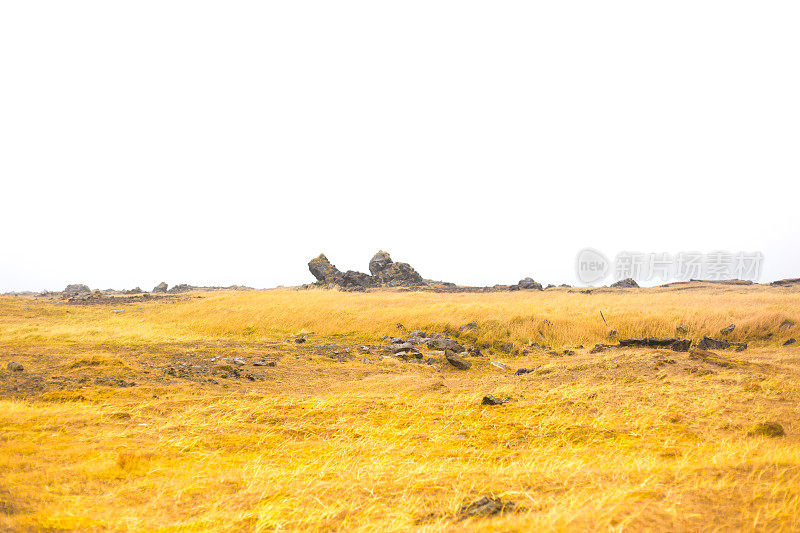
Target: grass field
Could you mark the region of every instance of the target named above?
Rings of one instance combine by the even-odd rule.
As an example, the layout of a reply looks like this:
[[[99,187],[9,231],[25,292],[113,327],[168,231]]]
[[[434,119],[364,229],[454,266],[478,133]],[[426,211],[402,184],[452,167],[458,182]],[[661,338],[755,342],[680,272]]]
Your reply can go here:
[[[0,297],[0,531],[373,531],[800,530],[800,348],[783,342],[800,335],[800,288],[689,284],[655,289],[451,294],[419,292],[350,293],[315,290],[200,292],[146,302],[74,304],[40,298]],[[446,334],[483,351],[465,372],[444,363],[426,364],[402,361],[383,352],[383,337],[417,329]],[[748,343],[747,351],[715,351],[714,357],[649,348],[613,349],[590,355],[589,349],[615,328],[620,337],[672,336],[681,325],[695,341],[732,323],[737,326],[728,339]],[[495,515],[469,515],[465,507],[485,495],[509,504]],[[508,398],[503,405],[480,405],[485,394]],[[458,326],[475,321],[476,332],[461,333]],[[6,369],[11,361],[24,365],[21,373]],[[524,375],[513,374],[520,367],[536,369]]]

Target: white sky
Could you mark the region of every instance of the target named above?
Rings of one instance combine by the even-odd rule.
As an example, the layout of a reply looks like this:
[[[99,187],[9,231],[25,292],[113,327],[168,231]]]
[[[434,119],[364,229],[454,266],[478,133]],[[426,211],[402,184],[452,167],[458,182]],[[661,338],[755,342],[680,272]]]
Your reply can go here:
[[[467,284],[513,283],[527,274],[544,283],[575,282],[575,253],[588,245],[604,252],[761,251],[765,257],[762,280],[800,276],[800,31],[800,5],[796,2],[679,1],[673,2],[306,2],[34,1],[0,3],[0,228],[0,291],[56,289],[75,281],[97,288],[151,287],[158,282],[268,287],[314,281],[305,264],[323,250],[339,268],[366,271],[369,257],[380,248],[411,264],[425,277]]]

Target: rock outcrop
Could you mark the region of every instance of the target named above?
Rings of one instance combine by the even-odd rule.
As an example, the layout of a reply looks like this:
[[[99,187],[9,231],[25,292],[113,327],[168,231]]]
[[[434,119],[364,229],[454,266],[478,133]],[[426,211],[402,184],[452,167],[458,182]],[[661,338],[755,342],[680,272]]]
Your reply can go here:
[[[308,266],[311,273],[316,278],[318,282],[328,284],[337,284],[341,282],[343,275],[328,259],[324,254],[320,254],[319,256],[309,261]]]
[[[518,282],[518,287],[521,289],[526,289],[543,290],[542,285],[531,278],[527,277]]]
[[[618,281],[610,285],[611,287],[628,288],[638,288],[639,286],[635,280],[631,278],[627,278]]]
[[[327,285],[334,285],[347,290],[363,290],[369,287],[410,287],[424,284],[424,280],[415,269],[407,263],[394,262],[386,251],[378,251],[369,263],[370,274],[357,271],[349,270],[343,273],[322,254],[308,263],[309,270],[316,279],[318,284]]]
[[[369,263],[369,268],[373,277],[377,278],[379,284],[389,286],[408,286],[419,285],[423,283],[423,277],[412,267],[408,263],[400,262],[394,262],[386,251],[380,251],[373,256]]]
[[[91,294],[91,289],[87,285],[83,284],[69,284],[62,293],[62,299],[70,299],[85,295],[87,296]]]

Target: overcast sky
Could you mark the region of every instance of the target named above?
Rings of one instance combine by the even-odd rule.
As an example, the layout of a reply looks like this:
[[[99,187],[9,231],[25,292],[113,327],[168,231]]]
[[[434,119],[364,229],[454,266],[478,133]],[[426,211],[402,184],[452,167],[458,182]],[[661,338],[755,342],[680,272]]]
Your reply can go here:
[[[466,284],[512,283],[526,275],[544,283],[576,283],[575,254],[590,246],[612,257],[619,252],[760,251],[764,256],[762,281],[800,276],[800,31],[800,5],[796,2],[434,2],[306,2],[34,1],[0,3],[0,179],[2,183],[0,291],[62,289],[67,283],[84,282],[95,288],[150,288],[158,282],[267,287],[311,282],[306,262],[323,251],[342,269],[366,270],[370,256],[380,248],[415,266],[423,276]]]

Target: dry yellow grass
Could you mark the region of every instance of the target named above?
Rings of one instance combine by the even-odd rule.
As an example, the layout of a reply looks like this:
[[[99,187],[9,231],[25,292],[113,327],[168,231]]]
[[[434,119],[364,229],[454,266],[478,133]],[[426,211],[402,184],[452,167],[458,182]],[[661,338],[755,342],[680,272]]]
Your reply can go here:
[[[625,291],[446,294],[403,292],[353,293],[284,290],[190,294],[179,299],[111,305],[79,305],[25,298],[0,297],[0,531],[106,530],[156,531],[391,530],[800,530],[800,349],[781,344],[799,330],[779,328],[786,319],[800,325],[800,291],[787,288],[691,286],[682,288]],[[555,357],[540,349],[518,357],[499,352],[475,359],[469,371],[357,354],[355,347],[398,332],[396,325],[442,332],[474,320],[481,328],[464,342],[493,345],[511,342],[522,349],[533,341],[560,349],[603,342],[610,327],[623,336],[672,336],[677,325],[686,325],[695,340],[735,322],[734,339],[750,343],[747,352],[719,352],[727,367],[666,350],[634,349]],[[460,507],[486,494],[514,502],[514,510],[495,516],[461,519]],[[778,438],[760,435],[754,425],[779,422],[787,434]],[[490,360],[538,370],[520,377],[489,364]],[[480,406],[484,393],[513,397],[502,406]],[[309,334],[307,343],[285,342],[288,335]],[[253,360],[277,360],[276,367],[252,367]],[[9,360],[24,364],[23,373],[5,370]],[[236,378],[231,358],[247,361]],[[334,352],[345,350],[355,357],[345,360]]]

